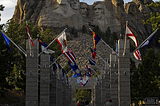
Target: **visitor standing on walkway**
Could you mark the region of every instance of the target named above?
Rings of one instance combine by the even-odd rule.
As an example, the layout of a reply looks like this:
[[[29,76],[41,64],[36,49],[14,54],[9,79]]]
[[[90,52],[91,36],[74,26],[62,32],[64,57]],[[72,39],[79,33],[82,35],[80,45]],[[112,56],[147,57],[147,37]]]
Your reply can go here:
[[[87,100],[85,100],[85,106],[89,106],[89,101]]]
[[[110,98],[109,101],[103,106],[113,106],[112,100]]]

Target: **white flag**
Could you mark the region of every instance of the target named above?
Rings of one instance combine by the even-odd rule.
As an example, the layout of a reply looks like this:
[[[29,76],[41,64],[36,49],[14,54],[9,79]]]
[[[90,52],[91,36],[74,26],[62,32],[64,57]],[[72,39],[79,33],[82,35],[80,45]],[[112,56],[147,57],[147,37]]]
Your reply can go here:
[[[64,32],[56,39],[59,44],[61,47],[62,54],[63,53],[67,52],[67,41],[65,32]]]
[[[42,51],[45,51],[43,52],[47,54],[51,54],[55,53],[55,51],[48,49],[47,49],[43,46],[41,44]]]

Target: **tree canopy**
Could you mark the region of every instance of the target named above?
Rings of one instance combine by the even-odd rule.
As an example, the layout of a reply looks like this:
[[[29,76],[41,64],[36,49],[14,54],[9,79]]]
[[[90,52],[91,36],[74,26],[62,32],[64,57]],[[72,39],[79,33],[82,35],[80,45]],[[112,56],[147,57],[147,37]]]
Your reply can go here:
[[[145,56],[144,55],[141,65],[140,63],[136,69],[134,65],[134,64],[131,65],[131,87],[132,101],[141,100],[142,100],[146,97],[158,97],[160,98],[160,67],[160,52],[159,54],[155,54],[154,50],[151,48],[152,49],[148,49],[148,51]],[[133,61],[131,62],[133,63]]]
[[[0,12],[1,10],[2,12],[5,7],[2,5],[0,5]],[[0,20],[1,22],[1,18],[0,16]],[[0,15],[1,17],[1,12]]]

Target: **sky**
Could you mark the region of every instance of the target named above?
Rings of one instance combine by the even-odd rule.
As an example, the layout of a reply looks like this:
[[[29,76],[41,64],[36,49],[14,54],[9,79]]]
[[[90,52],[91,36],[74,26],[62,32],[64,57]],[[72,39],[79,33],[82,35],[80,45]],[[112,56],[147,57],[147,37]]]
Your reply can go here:
[[[4,11],[0,11],[1,15],[1,17],[0,15],[1,19],[0,24],[4,24],[10,19],[11,19],[14,13],[15,7],[17,3],[17,0],[0,0],[0,6],[2,3],[4,7],[5,5]],[[104,1],[102,0],[79,0],[82,2],[88,2],[86,3],[90,5],[94,3],[94,1]],[[124,3],[130,2],[133,0],[124,0]],[[157,1],[159,0],[155,0]]]

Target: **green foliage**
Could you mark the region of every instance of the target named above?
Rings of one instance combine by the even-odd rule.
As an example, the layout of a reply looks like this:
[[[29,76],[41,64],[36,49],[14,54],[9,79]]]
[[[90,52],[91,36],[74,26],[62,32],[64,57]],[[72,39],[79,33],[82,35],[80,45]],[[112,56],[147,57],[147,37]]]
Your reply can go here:
[[[23,91],[12,90],[8,90],[8,92],[5,92],[1,91],[0,89],[1,94],[0,92],[0,102],[2,104],[9,104],[9,105],[17,103],[20,105],[21,103],[21,105],[25,105],[25,95]],[[1,95],[2,93],[3,92],[4,95]]]
[[[3,10],[5,7],[6,6],[0,5],[0,11],[4,11]]]
[[[131,77],[131,86],[132,96],[132,100],[136,101],[137,100],[141,100],[146,97],[160,97],[160,87],[159,89],[160,81],[160,65],[159,67],[160,61],[160,54],[154,54],[156,53],[152,50],[154,49],[148,49],[148,51],[145,56],[144,56],[141,64],[139,64],[137,69],[131,72],[135,72],[134,73]]]
[[[20,89],[25,90],[25,75],[21,74],[26,71],[26,59],[25,55],[21,52],[11,43],[10,44],[11,51],[9,52],[6,48],[5,44],[3,43],[0,46],[0,62],[4,64],[0,64],[1,69],[0,74],[1,81],[4,82],[0,84],[0,88],[3,89],[12,89],[16,87],[16,88]],[[13,22],[12,20],[11,20],[7,22],[7,23],[4,27],[5,30],[3,30],[6,35],[15,43],[25,49],[26,47],[26,41],[28,38],[27,32],[26,23],[20,24],[22,25]],[[36,26],[31,25],[30,21],[29,23],[28,21],[28,25],[33,39],[35,39],[37,38],[37,34],[39,34],[40,30],[40,28]],[[3,42],[4,42],[2,36],[0,36],[0,42]],[[10,78],[9,79],[7,83],[6,78]]]
[[[42,33],[39,38],[41,39],[39,40],[41,40],[48,45],[49,45],[49,43],[53,41],[56,37],[53,33],[51,29],[49,28],[45,28],[47,29],[43,32]],[[53,58],[57,58],[62,52],[61,53],[61,48],[57,41],[53,42],[50,46],[49,49],[56,51],[54,54],[51,54],[55,57]]]
[[[1,10],[2,12],[5,7],[2,5],[0,5],[0,12]],[[1,22],[1,17],[0,19]],[[0,15],[1,16],[1,12]]]
[[[156,31],[156,28],[160,27],[160,13],[158,12],[155,13],[151,12],[150,15],[149,19],[145,20],[143,20],[143,23],[146,24],[150,24],[152,27],[153,32],[155,29]],[[157,1],[157,2],[149,4],[149,5],[146,6],[150,7],[154,7],[158,9],[160,9],[160,1]],[[160,40],[157,41],[158,42],[160,43]],[[159,38],[160,39],[160,35]]]
[[[91,101],[91,89],[77,89],[76,92],[76,101],[85,101],[86,100]]]
[[[160,27],[160,23],[159,25],[160,21],[160,13],[158,12],[154,13],[152,12],[150,13],[150,17],[147,21],[146,19],[146,23],[144,20],[144,24],[151,24],[153,30],[156,30],[157,27]]]

